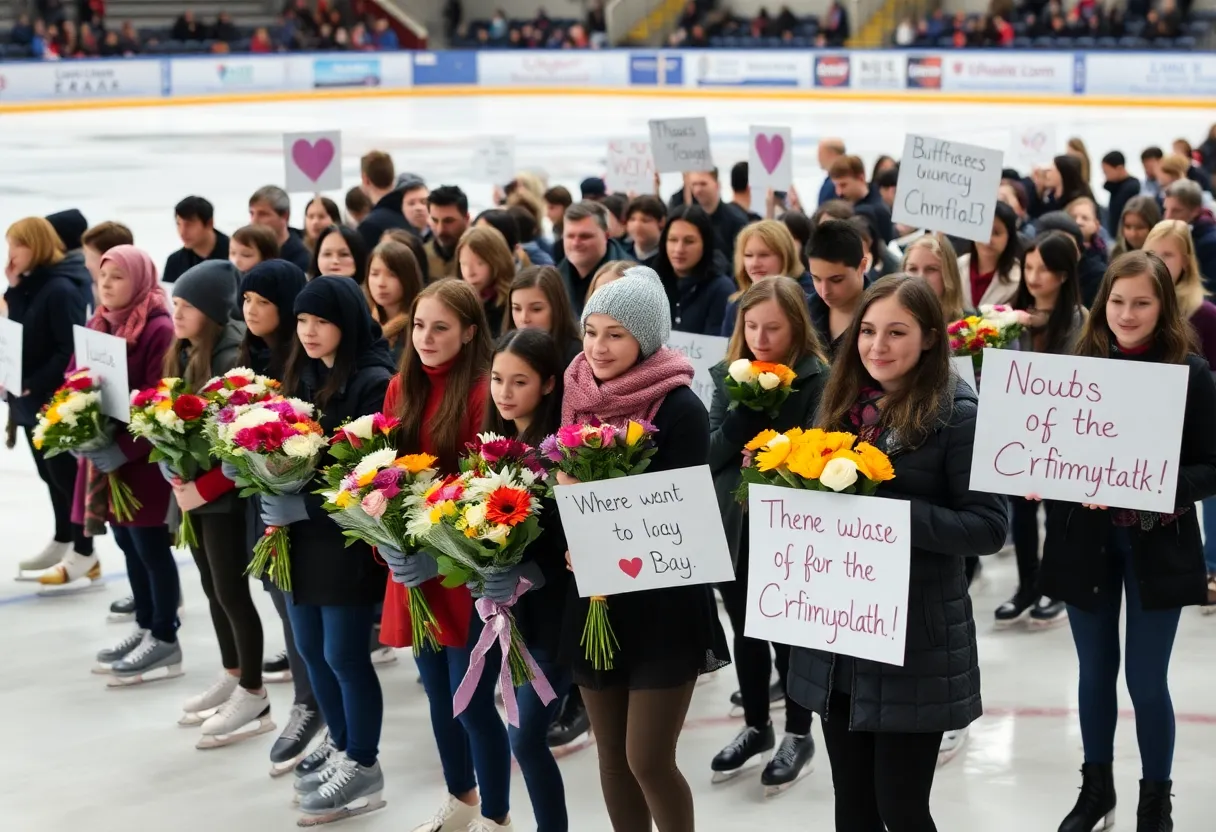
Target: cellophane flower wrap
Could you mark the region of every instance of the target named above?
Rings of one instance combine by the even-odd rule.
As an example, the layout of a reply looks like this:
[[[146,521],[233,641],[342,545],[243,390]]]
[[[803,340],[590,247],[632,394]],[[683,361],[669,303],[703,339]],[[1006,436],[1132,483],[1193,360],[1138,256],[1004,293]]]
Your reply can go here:
[[[795,391],[792,385],[797,376],[793,369],[783,364],[741,358],[728,365],[724,388],[730,400],[727,410],[734,410],[741,406],[775,417],[788,396]]]
[[[971,356],[977,377],[982,367],[982,355],[985,348],[1004,349],[1016,342],[1030,321],[1027,313],[1002,304],[980,306],[978,315],[973,315],[950,323],[947,328],[950,349],[954,356]]]
[[[567,425],[541,443],[540,449],[543,460],[553,471],[560,471],[582,482],[590,482],[638,474],[645,471],[656,450],[654,435],[657,431],[654,425],[644,420],[631,420],[621,429],[594,421]],[[615,650],[620,646],[610,623],[607,596],[592,596],[580,644],[584,649],[586,658],[597,671],[613,669]]]
[[[314,409],[311,404],[294,398],[273,397],[260,402],[223,408],[215,418],[213,455],[235,467],[240,496],[297,494],[313,480],[320,459],[328,444],[322,428],[314,419]],[[272,583],[284,591],[291,591],[290,548],[288,530],[281,527],[268,527],[264,535],[255,545],[247,573],[257,578],[267,575]]]
[[[198,393],[207,403],[207,417],[205,427],[209,444],[214,448],[218,442],[218,430],[220,425],[230,423],[234,417],[237,408],[267,400],[279,395],[280,381],[255,373],[249,368],[237,367],[220,376],[210,379]],[[226,418],[222,420],[217,418],[224,410]]]
[[[741,481],[736,496],[746,505],[749,485],[761,484],[800,489],[871,496],[881,483],[894,478],[894,471],[888,456],[870,443],[859,441],[854,433],[795,428],[782,434],[770,429],[761,432],[745,445]]]
[[[330,442],[329,455],[340,461],[323,469],[325,509],[350,542],[361,540],[375,547],[389,546],[411,557],[428,557],[408,528],[411,516],[421,497],[436,480],[436,457],[426,454],[397,455],[399,420],[379,412],[356,419],[338,428]],[[439,625],[420,587],[410,587],[408,591],[414,655],[419,655],[423,648],[440,651]]]
[[[66,452],[99,450],[114,442],[115,422],[101,412],[101,383],[87,368],[71,374],[41,409],[32,436],[33,446],[49,457]],[[122,481],[117,472],[107,474],[109,493],[109,509],[117,522],[130,522],[142,507],[129,487]]]
[[[128,430],[133,436],[147,440],[153,448],[148,461],[167,463],[174,473],[184,481],[192,481],[202,472],[210,470],[213,464],[210,452],[210,442],[205,431],[207,401],[200,396],[189,393],[185,382],[179,378],[164,378],[154,387],[132,393]],[[177,541],[177,546],[198,546],[198,541],[189,513],[183,511]]]

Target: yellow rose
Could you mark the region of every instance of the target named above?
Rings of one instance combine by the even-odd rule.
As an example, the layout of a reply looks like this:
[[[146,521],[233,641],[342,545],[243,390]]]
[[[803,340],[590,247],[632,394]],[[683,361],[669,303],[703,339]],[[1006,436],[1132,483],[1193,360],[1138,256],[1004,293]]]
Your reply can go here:
[[[857,444],[855,451],[864,462],[867,477],[874,482],[884,482],[895,478],[893,467],[887,455],[869,443],[862,442]]]
[[[819,479],[824,467],[830,456],[819,437],[807,435],[790,456],[787,466],[791,472],[802,478],[812,480]]]
[[[640,441],[644,434],[644,427],[638,422],[631,420],[628,424],[625,437],[626,445],[631,447],[635,445]]]
[[[346,491],[340,491],[333,503],[343,510],[358,503],[358,499],[352,492]]]

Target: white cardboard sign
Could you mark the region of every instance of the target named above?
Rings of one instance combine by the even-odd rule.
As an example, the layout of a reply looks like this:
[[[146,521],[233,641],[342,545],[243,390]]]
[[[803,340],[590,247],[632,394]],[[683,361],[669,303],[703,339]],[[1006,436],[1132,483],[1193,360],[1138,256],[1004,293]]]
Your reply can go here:
[[[1049,123],[1031,123],[1011,129],[1010,153],[1006,158],[1009,166],[1014,168],[1024,175],[1029,175],[1036,166],[1048,164],[1057,152],[1056,126]]]
[[[969,356],[951,356],[951,363],[961,379],[968,383],[973,391],[978,393],[978,385],[974,370],[974,364],[973,359]]]
[[[667,343],[668,347],[681,353],[687,358],[694,368],[694,377],[692,387],[707,409],[711,406],[714,390],[714,384],[709,370],[726,357],[729,338],[673,331]]]
[[[713,170],[714,164],[712,158],[709,133],[706,118],[700,117],[649,121],[650,143],[656,170],[661,173],[674,172],[700,172]]]
[[[793,152],[792,131],[790,127],[773,127],[751,126],[750,132],[748,176],[750,188],[764,195],[769,188],[780,191],[788,191],[792,182],[793,172],[792,156]]]
[[[984,385],[976,425],[970,484],[973,490],[1022,496],[1033,493],[1047,499],[1168,513],[1174,511],[1188,375],[1187,366],[986,349],[983,360]]]
[[[831,652],[900,666],[904,665],[910,562],[910,505],[907,501],[765,486],[749,487],[749,566],[745,632],[748,637]]]
[[[630,139],[622,138],[609,141],[607,152],[606,184],[611,192],[626,194],[650,194],[654,192],[655,184],[655,168],[649,142],[643,139]]]
[[[129,422],[130,410],[130,394],[127,359],[127,344],[124,339],[80,326],[73,326],[75,360],[76,369],[88,369],[99,378],[101,386],[101,409],[104,414],[125,422]]]
[[[479,139],[475,146],[473,160],[473,171],[475,178],[500,184],[509,183],[516,175],[515,146],[515,136],[487,136]]]
[[[999,188],[1003,157],[1003,151],[923,136],[908,134],[900,166],[892,217],[894,222],[917,228],[924,228],[983,243],[989,242]]]
[[[22,365],[23,355],[23,325],[13,321],[6,317],[0,317],[0,388],[19,398],[23,391]]]
[[[734,574],[708,466],[698,466],[554,488],[570,551],[570,557],[580,596],[613,595],[663,588],[734,581]]]
[[[342,189],[341,152],[341,131],[321,131],[316,132],[284,134],[285,190],[289,193],[313,193]]]

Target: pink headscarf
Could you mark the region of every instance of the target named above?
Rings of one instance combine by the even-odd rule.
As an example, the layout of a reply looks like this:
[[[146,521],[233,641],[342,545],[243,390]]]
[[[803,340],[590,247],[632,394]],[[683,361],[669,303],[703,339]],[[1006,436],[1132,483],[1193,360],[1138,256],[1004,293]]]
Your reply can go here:
[[[100,304],[86,326],[91,329],[121,337],[130,345],[135,345],[153,310],[167,308],[167,300],[159,282],[157,269],[147,252],[132,245],[120,245],[109,250],[101,257],[101,264],[111,261],[119,267],[133,284],[133,293],[130,303],[121,309],[112,310]]]
[[[565,386],[562,407],[562,423],[588,422],[593,418],[621,427],[631,419],[652,420],[668,394],[681,386],[691,386],[695,369],[680,352],[665,347],[619,376],[601,384],[595,378],[585,353],[578,353],[564,375]]]

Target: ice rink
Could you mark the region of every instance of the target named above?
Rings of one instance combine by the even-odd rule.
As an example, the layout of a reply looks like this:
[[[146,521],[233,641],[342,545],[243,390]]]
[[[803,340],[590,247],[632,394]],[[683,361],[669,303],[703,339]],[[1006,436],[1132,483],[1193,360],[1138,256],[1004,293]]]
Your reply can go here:
[[[492,183],[469,179],[471,151],[478,136],[516,134],[518,167],[542,172],[575,192],[581,178],[602,174],[607,138],[645,136],[648,118],[708,115],[715,159],[725,169],[745,156],[749,124],[793,126],[795,144],[795,180],[811,204],[820,181],[814,146],[822,136],[839,136],[870,165],[879,153],[899,156],[907,131],[1002,148],[1027,123],[1053,125],[1060,142],[1075,134],[1086,141],[1096,172],[1102,154],[1120,148],[1137,174],[1141,148],[1205,136],[1213,115],[1200,110],[1061,108],[1047,107],[561,96],[548,98],[400,98],[0,115],[0,230],[22,216],[76,207],[93,223],[107,218],[126,222],[159,264],[177,246],[172,205],[188,194],[205,195],[216,207],[216,227],[227,233],[247,222],[247,198],[259,186],[283,181],[282,133],[341,128],[346,187],[358,184],[358,156],[373,147],[392,153],[399,171],[419,172],[431,185],[460,184],[477,208],[489,205]],[[1,828],[7,832],[153,832],[248,832],[294,828],[291,783],[267,777],[273,733],[224,749],[195,751],[196,730],[176,727],[182,700],[210,685],[219,655],[195,569],[187,553],[179,552],[185,597],[183,626],[184,678],[112,692],[90,670],[94,652],[126,635],[127,625],[106,624],[107,605],[127,593],[123,560],[111,538],[100,540],[104,590],[51,599],[34,597],[35,584],[13,582],[17,561],[39,551],[52,531],[51,507],[22,438],[14,451],[0,453],[0,626],[4,673],[0,677],[4,754],[0,755]],[[974,591],[985,708],[963,752],[937,774],[934,811],[942,832],[1051,832],[1074,803],[1080,781],[1081,745],[1076,715],[1076,662],[1067,626],[1047,633],[993,632],[991,611],[1014,590],[1013,558],[992,557]],[[699,831],[790,829],[820,832],[833,829],[830,769],[821,749],[814,773],[788,793],[765,802],[756,776],[711,786],[709,761],[743,724],[728,717],[728,698],[737,685],[729,667],[698,688],[679,748],[680,763],[694,790]],[[1209,796],[1216,731],[1214,638],[1216,621],[1190,609],[1183,615],[1170,676],[1178,724],[1174,779],[1176,829],[1183,832],[1212,829]],[[381,752],[388,808],[340,828],[407,831],[430,816],[444,792],[425,704],[408,651],[399,651],[399,661],[380,670],[387,703]],[[562,760],[573,831],[608,831],[593,747]],[[1118,829],[1133,830],[1139,764],[1130,704],[1121,691],[1125,708],[1117,737]],[[516,830],[535,829],[522,778],[515,775],[512,811]],[[268,599],[257,591],[270,655],[281,649],[281,629]],[[276,720],[282,728],[291,705],[291,685],[270,686]]]

